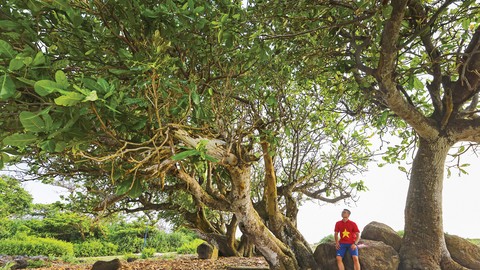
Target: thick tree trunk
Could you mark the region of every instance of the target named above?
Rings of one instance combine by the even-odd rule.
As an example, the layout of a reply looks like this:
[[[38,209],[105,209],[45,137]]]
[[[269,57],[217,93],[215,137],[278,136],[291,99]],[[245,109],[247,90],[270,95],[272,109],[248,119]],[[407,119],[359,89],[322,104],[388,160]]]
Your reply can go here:
[[[434,141],[427,141],[420,138],[419,148],[413,163],[412,170],[405,211],[405,234],[400,252],[401,260],[401,265],[400,269],[407,270],[417,269],[436,270],[464,269],[452,260],[446,246],[443,229],[442,202],[443,177],[445,162],[448,152],[452,144],[448,139],[440,138]]]
[[[254,208],[253,204],[250,197],[250,167],[244,167],[237,166],[229,168],[232,179],[232,199],[233,203],[232,206],[238,220],[243,226],[243,232],[252,240],[256,247],[269,263],[270,269],[279,270],[295,270],[300,269],[294,254],[289,247],[283,243],[267,228]]]
[[[297,229],[295,224],[286,217],[281,212],[278,207],[277,182],[273,159],[269,152],[270,145],[265,141],[262,144],[263,157],[265,166],[265,182],[264,199],[266,203],[266,208],[268,227],[275,236],[282,242],[288,245],[288,246],[295,256],[299,269],[317,269],[318,267],[315,260],[314,261],[313,253],[309,245]],[[290,207],[292,207],[292,201],[290,201]]]

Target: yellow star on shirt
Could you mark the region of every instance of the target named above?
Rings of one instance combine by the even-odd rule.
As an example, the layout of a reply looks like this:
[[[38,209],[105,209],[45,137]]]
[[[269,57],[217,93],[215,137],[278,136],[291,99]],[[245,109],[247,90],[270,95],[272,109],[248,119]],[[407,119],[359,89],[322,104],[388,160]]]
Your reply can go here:
[[[346,229],[346,227],[342,233],[342,238],[349,238],[350,231],[349,233]]]

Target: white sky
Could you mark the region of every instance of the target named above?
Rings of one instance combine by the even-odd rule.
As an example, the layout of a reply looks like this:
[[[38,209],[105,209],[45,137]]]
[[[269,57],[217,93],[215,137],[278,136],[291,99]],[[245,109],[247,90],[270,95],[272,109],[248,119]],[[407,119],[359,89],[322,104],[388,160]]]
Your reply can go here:
[[[298,228],[310,243],[316,243],[326,236],[333,233],[335,222],[341,219],[340,215],[343,208],[349,208],[352,212],[350,219],[356,222],[360,230],[366,225],[372,221],[385,223],[397,231],[403,230],[404,222],[404,208],[409,182],[405,174],[401,172],[393,164],[380,167],[372,163],[368,172],[364,174],[365,183],[370,190],[360,193],[358,201],[349,206],[342,202],[335,205],[319,205],[315,203],[308,203],[300,208],[298,219]],[[480,228],[479,202],[478,202],[480,187],[480,166],[475,166],[480,160],[472,155],[466,155],[461,160],[472,165],[466,168],[469,174],[460,176],[452,171],[451,177],[444,180],[443,204],[443,220],[445,232],[467,238],[480,238],[480,231],[476,228]]]
[[[398,170],[396,166],[390,164],[380,168],[375,164],[371,164],[368,172],[361,176],[370,191],[360,193],[358,201],[347,206],[343,201],[334,205],[321,205],[311,202],[304,204],[300,209],[298,217],[298,227],[309,243],[315,243],[333,232],[335,222],[341,219],[340,215],[342,208],[349,208],[352,212],[350,219],[356,222],[360,230],[371,221],[376,221],[384,223],[396,230],[403,230],[404,222],[404,208],[408,186],[408,181],[406,175]],[[444,181],[443,207],[444,211],[444,231],[467,238],[480,238],[480,217],[478,213],[480,184],[480,167],[474,164],[478,164],[479,158],[466,154],[461,160],[472,165],[466,168],[469,174],[460,177],[455,173]],[[35,182],[28,182],[23,186],[33,195],[35,203],[51,203],[59,200],[62,189]]]

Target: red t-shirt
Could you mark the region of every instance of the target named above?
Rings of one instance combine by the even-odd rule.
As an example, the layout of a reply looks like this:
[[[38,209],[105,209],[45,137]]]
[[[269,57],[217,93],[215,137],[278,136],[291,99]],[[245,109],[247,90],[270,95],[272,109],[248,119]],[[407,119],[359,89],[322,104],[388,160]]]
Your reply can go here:
[[[335,233],[340,233],[340,238],[339,242],[342,243],[347,244],[351,244],[355,243],[356,237],[356,233],[360,232],[355,222],[348,220],[345,223],[342,219],[336,223],[335,228]]]

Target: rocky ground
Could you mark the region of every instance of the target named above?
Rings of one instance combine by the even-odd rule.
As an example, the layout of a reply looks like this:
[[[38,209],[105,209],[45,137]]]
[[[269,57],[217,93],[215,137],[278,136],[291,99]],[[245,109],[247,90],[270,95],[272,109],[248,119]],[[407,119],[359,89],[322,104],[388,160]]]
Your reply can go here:
[[[185,257],[180,256],[172,259],[166,259],[158,258],[146,260],[139,260],[129,263],[123,260],[122,261],[122,270],[179,270],[205,269],[212,270],[226,270],[230,267],[235,266],[237,267],[242,266],[266,268],[268,265],[262,257],[248,258],[236,258],[232,257],[226,258],[219,258],[216,260],[201,260],[194,257]],[[92,263],[74,264],[68,264],[61,262],[53,262],[50,268],[36,268],[43,270],[57,269],[58,270],[90,270],[92,266]]]

